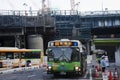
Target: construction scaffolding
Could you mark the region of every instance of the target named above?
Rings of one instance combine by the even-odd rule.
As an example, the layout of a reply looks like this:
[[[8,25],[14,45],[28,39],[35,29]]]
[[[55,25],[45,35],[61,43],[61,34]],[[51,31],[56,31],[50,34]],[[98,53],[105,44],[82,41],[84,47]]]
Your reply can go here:
[[[19,47],[20,49],[22,44],[23,45],[24,43],[24,49],[25,47],[26,38],[28,35],[32,35],[35,34],[33,35],[39,34],[44,35],[47,33],[45,32],[49,32],[46,34],[52,33],[50,32],[55,32],[55,20],[53,16],[52,18],[50,14],[45,14],[43,17],[42,12],[41,10],[37,11],[29,11],[25,10],[19,11],[13,11],[9,10],[11,11],[7,10],[8,11],[4,10],[6,11],[0,11],[0,36],[14,36],[15,42],[15,46]]]

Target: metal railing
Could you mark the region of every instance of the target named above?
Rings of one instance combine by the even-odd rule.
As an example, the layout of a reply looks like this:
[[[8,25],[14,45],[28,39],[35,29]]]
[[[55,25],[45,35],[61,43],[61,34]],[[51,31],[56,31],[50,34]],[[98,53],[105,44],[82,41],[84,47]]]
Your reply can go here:
[[[52,10],[48,12],[50,15],[82,15],[80,16],[89,15],[97,15],[110,14],[120,14],[120,10],[112,10],[98,11],[87,11],[83,12],[75,10],[74,11],[72,10]],[[14,15],[27,16],[33,16],[42,15],[42,10],[30,10],[32,11],[28,10],[0,10],[0,15]]]
[[[34,16],[41,15],[43,13],[39,10],[34,10],[32,11],[28,10],[0,10],[0,15],[12,15],[25,16]]]

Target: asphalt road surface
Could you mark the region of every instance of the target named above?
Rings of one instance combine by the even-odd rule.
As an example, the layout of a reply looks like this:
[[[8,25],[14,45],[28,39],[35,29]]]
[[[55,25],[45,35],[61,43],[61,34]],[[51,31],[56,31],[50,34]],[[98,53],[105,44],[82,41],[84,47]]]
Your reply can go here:
[[[58,76],[54,76],[51,74],[47,74],[46,70],[43,68],[39,68],[41,69],[36,69],[28,70],[18,71],[6,74],[0,74],[0,80],[90,80],[85,78],[84,79],[84,75],[83,77],[77,76],[72,76],[74,75],[69,76],[63,75]]]
[[[82,77],[81,76],[77,76],[69,75],[68,76],[64,75],[54,76],[51,74],[47,74],[47,73],[44,67],[38,68],[39,67],[35,68],[28,68],[20,70],[19,69],[17,70],[13,70],[13,72],[10,72],[0,73],[0,80],[98,80],[102,79],[102,74],[101,73],[98,75],[101,75],[96,78],[94,72],[95,72],[95,68],[89,67],[88,69]],[[108,70],[109,71],[107,72],[112,71],[113,75],[116,67],[117,69],[118,75],[120,75],[119,73],[120,71],[120,67],[118,67],[113,64],[111,64]],[[109,76],[109,73],[108,74]]]

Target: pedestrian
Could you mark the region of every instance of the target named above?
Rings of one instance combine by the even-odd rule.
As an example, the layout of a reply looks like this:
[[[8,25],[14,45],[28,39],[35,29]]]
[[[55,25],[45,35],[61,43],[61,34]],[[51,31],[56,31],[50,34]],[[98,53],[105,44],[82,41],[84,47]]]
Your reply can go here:
[[[106,52],[104,56],[105,57],[106,65],[106,67],[109,67],[109,60]]]
[[[101,63],[102,68],[102,72],[105,72],[106,67],[106,63],[105,58],[106,57],[102,56]]]

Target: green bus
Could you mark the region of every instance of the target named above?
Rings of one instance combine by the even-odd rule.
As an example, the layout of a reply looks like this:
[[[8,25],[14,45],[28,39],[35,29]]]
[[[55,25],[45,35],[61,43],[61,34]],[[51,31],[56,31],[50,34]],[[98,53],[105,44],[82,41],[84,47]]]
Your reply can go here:
[[[62,40],[58,40],[50,41],[48,42],[47,57],[47,73],[50,74],[54,74],[54,76],[59,75],[57,74],[64,75],[69,74],[82,75],[83,73],[84,71],[85,73],[87,63],[86,62],[86,49],[79,40],[74,40],[64,39],[60,39]]]

